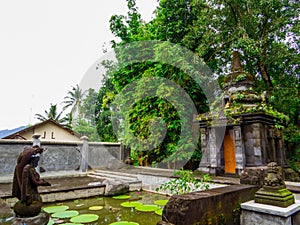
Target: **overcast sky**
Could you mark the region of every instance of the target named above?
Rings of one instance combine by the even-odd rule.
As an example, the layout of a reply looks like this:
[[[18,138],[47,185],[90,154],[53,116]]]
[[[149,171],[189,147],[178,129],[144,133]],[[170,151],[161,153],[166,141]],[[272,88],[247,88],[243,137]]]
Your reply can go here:
[[[50,103],[60,104],[71,88],[82,81],[86,73],[99,58],[103,57],[102,47],[105,42],[109,48],[109,41],[114,38],[109,29],[109,18],[115,14],[127,14],[126,0],[17,0],[9,1],[1,1],[0,6],[0,72],[1,76],[0,89],[1,102],[0,123],[0,130],[13,128],[36,123],[35,114],[44,112],[50,108]],[[150,20],[158,0],[138,0],[138,5],[144,20]]]

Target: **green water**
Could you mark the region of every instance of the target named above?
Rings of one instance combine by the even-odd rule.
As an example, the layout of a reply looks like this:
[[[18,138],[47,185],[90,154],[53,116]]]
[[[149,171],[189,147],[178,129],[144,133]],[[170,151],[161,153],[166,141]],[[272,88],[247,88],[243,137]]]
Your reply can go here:
[[[120,205],[122,202],[131,201],[138,201],[144,204],[154,204],[154,201],[160,199],[168,199],[168,197],[153,193],[143,191],[141,192],[131,192],[127,194],[131,196],[131,198],[127,200],[118,200],[111,197],[102,197],[102,196],[90,198],[61,202],[58,203],[44,204],[43,207],[51,206],[56,205],[65,205],[69,206],[69,210],[77,210],[80,214],[91,213],[99,215],[99,218],[97,222],[89,223],[89,225],[98,225],[103,224],[107,225],[114,222],[121,221],[137,222],[140,225],[156,225],[157,222],[162,220],[161,217],[153,212],[142,212],[138,211],[133,208],[125,208]],[[103,209],[97,211],[93,211],[89,210],[89,206],[103,206]],[[65,222],[69,222],[69,220],[64,218]]]

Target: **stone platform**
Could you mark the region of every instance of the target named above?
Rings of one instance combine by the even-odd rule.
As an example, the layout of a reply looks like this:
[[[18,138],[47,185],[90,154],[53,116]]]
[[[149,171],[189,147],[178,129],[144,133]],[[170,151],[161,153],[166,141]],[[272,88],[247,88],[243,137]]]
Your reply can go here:
[[[39,192],[44,202],[50,202],[66,200],[71,199],[78,198],[78,196],[85,197],[89,197],[97,195],[100,195],[104,193],[105,185],[101,183],[103,180],[95,178],[89,177],[87,175],[79,176],[63,177],[57,176],[57,178],[46,178],[51,184],[51,186],[47,186],[39,187]],[[12,187],[12,183],[2,183],[0,186],[0,196],[11,208],[18,199],[12,197],[11,194]]]
[[[268,225],[293,225],[300,224],[300,201],[296,201],[296,203],[289,206],[285,208],[269,205],[257,203],[253,201],[249,201],[241,204],[242,213],[241,214],[241,225],[259,224]]]
[[[39,192],[44,202],[51,202],[68,200],[73,199],[90,197],[95,196],[104,195],[105,191],[106,184],[102,184],[104,180],[121,180],[125,182],[129,183],[129,191],[140,190],[142,187],[141,181],[137,177],[133,179],[132,173],[124,171],[124,173],[116,172],[119,176],[110,175],[105,173],[105,171],[99,171],[98,173],[94,171],[90,171],[86,173],[82,173],[78,171],[55,171],[57,172],[43,173],[41,174],[41,178],[45,179],[51,183],[51,186],[43,186],[39,187]],[[0,198],[3,199],[11,208],[18,199],[11,197],[12,187],[12,180],[13,174],[8,174],[10,175],[0,177]],[[102,174],[102,176],[98,175]]]
[[[30,225],[46,225],[48,223],[50,216],[50,215],[44,212],[41,212],[40,214],[34,217],[24,218],[14,218],[12,221],[12,225],[25,225],[23,224]]]

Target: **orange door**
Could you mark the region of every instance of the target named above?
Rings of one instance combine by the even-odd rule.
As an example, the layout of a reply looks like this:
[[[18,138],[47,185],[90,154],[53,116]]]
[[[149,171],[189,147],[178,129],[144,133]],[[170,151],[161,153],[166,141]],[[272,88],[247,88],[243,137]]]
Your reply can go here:
[[[236,173],[236,164],[235,151],[234,144],[233,135],[230,134],[229,130],[226,130],[225,136],[224,139],[224,157],[225,169],[225,173]]]

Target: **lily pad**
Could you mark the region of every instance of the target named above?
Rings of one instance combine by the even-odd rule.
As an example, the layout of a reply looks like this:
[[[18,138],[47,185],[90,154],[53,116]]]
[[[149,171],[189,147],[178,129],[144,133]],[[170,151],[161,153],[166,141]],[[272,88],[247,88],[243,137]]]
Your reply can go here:
[[[120,199],[121,200],[128,199],[132,196],[126,195],[117,195],[119,196],[114,196],[111,198],[116,199]]]
[[[89,210],[95,211],[103,209],[103,206],[93,206],[89,207]]]
[[[134,222],[123,221],[119,221],[117,222],[111,223],[108,225],[140,225],[138,223]]]
[[[59,206],[52,206],[43,208],[44,211],[51,214],[52,213],[60,212],[65,211],[69,209],[69,206],[61,205]]]
[[[59,224],[62,225],[85,225],[81,223],[61,223],[63,224]]]
[[[134,208],[136,209],[136,210],[144,212],[152,212],[157,210],[161,208],[160,207],[156,205],[141,205]]]
[[[95,214],[82,214],[71,218],[70,221],[73,223],[88,223],[93,222],[98,220],[99,216]]]
[[[142,205],[142,203],[141,202],[133,201],[131,202],[124,202],[120,204],[122,207],[136,207]]]
[[[155,214],[162,216],[162,211],[164,210],[161,209],[159,209],[155,211]]]
[[[154,204],[162,206],[165,206],[169,200],[167,199],[163,200],[158,200],[154,201]]]
[[[51,225],[55,224],[55,222],[51,217],[50,219],[47,224],[47,225]]]
[[[61,218],[59,219],[65,218],[69,218],[79,215],[79,212],[74,210],[69,210],[65,211],[59,212],[52,214],[52,217]]]

